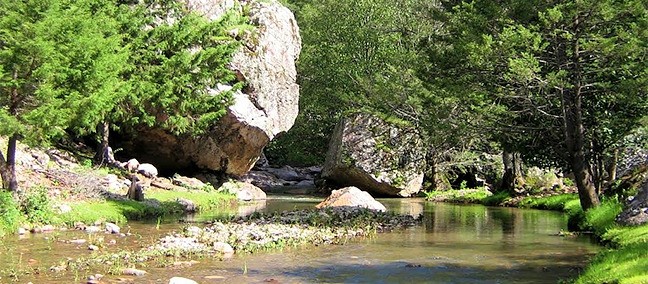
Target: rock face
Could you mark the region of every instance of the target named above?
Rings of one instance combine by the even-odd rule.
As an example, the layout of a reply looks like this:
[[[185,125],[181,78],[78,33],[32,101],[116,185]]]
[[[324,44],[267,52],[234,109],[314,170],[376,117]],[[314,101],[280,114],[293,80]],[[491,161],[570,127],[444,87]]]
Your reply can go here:
[[[301,40],[298,27],[292,12],[275,0],[265,1],[222,1],[186,0],[187,6],[212,20],[218,18],[228,9],[238,9],[249,11],[249,19],[256,28],[251,34],[233,29],[230,33],[244,42],[239,52],[235,54],[230,65],[231,69],[236,72],[239,80],[246,82],[246,89],[233,94],[234,102],[217,124],[210,127],[206,134],[199,137],[180,137],[172,135],[160,129],[139,129],[137,135],[122,145],[124,149],[155,165],[163,172],[176,172],[185,169],[199,168],[220,171],[237,176],[243,175],[251,169],[261,154],[264,147],[278,134],[291,128],[298,113],[299,87],[296,83],[296,70],[295,63],[301,50]],[[229,89],[221,84],[211,91],[217,92]],[[242,9],[241,4],[247,7]]]
[[[356,186],[364,190],[381,195],[408,197],[418,193],[422,186],[425,164],[425,153],[420,136],[413,128],[396,126],[374,116],[366,114],[356,114],[342,120],[336,127],[332,136],[321,177],[328,181],[343,186]]]
[[[626,225],[640,225],[648,223],[648,180],[646,180],[641,187],[637,195],[630,200],[626,207],[624,211],[620,213],[617,217],[617,222]]]
[[[317,205],[316,208],[335,207],[361,207],[379,211],[387,211],[384,205],[374,199],[370,194],[355,187],[347,187],[337,190],[333,190],[330,196],[326,199]]]

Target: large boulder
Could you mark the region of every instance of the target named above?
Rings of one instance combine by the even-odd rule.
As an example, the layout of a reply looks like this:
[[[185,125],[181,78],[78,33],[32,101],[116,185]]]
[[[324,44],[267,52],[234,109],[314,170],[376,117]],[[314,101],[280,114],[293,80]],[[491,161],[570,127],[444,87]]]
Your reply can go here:
[[[317,205],[316,204],[316,208],[339,207],[361,207],[373,210],[382,211],[387,211],[384,205],[374,199],[370,194],[365,191],[362,191],[356,187],[347,187],[337,190],[333,190],[330,196],[326,199]]]
[[[223,191],[236,195],[237,199],[242,201],[261,200],[265,200],[266,196],[265,192],[259,188],[251,184],[237,181],[228,181],[223,184],[218,190]]]
[[[328,181],[341,186],[356,186],[364,190],[380,195],[407,197],[411,196],[419,192],[422,186],[425,166],[425,150],[421,139],[417,131],[411,127],[392,124],[372,115],[359,113],[343,119],[336,127],[331,139],[321,177]]]
[[[631,197],[626,207],[617,217],[617,222],[626,225],[640,225],[648,223],[648,180],[646,180],[641,187],[637,195],[633,197]]]
[[[235,54],[230,65],[231,70],[236,72],[238,80],[246,83],[244,90],[233,93],[233,105],[229,106],[226,113],[216,124],[209,127],[204,135],[198,137],[173,135],[161,129],[142,128],[137,130],[137,134],[121,145],[128,153],[155,164],[162,172],[171,173],[198,168],[218,171],[237,176],[247,173],[253,166],[267,144],[278,134],[291,128],[298,113],[299,87],[296,83],[296,71],[295,62],[298,58],[301,48],[301,40],[295,18],[291,11],[275,0],[240,1],[228,1],[187,0],[187,7],[202,14],[212,20],[217,19],[230,9],[246,11],[251,22],[257,29],[252,32],[233,29],[229,34],[243,41],[240,51]],[[229,86],[219,85],[209,92],[218,92],[229,90]]]

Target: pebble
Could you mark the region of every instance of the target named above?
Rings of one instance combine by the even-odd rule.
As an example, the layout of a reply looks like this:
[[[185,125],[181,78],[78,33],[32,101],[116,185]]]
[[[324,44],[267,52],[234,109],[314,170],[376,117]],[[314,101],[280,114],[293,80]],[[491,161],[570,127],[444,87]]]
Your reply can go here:
[[[83,244],[87,242],[85,239],[76,239],[68,241],[73,244]]]
[[[25,235],[28,231],[24,228],[21,227],[17,229],[19,230],[17,231],[18,235]]]
[[[169,280],[169,284],[199,284],[195,281],[187,278],[179,277],[173,277]]]
[[[224,254],[230,254],[234,252],[234,250],[230,244],[223,242],[215,242],[213,246],[215,250]]]
[[[146,274],[147,272],[143,270],[132,268],[126,268],[122,270],[122,274],[127,275],[138,276],[142,276]]]
[[[85,228],[85,232],[90,233],[96,233],[102,230],[97,226],[88,226],[86,227]]]
[[[95,251],[99,250],[99,247],[95,245],[89,245],[88,248],[88,250]]]

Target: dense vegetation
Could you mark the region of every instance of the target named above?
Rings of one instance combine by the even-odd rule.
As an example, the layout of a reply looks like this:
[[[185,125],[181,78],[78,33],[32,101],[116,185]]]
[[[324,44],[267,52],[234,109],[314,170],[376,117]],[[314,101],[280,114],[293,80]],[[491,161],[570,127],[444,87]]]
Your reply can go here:
[[[194,12],[189,12],[180,2],[165,0],[128,1],[96,0],[37,0],[23,1],[1,0],[0,5],[0,134],[9,138],[7,150],[0,151],[0,169],[4,188],[14,191],[18,188],[15,171],[16,143],[21,140],[31,145],[46,144],[67,134],[78,136],[95,135],[100,145],[99,154],[107,146],[109,127],[119,128],[157,125],[174,134],[195,134],[204,131],[206,125],[220,118],[229,102],[231,91],[205,95],[209,88],[215,89],[218,83],[232,85],[234,91],[241,86],[227,66],[239,43],[226,33],[231,27],[247,28],[245,16],[233,12],[216,21],[209,21]]]
[[[583,208],[597,207],[603,184],[613,176],[615,150],[622,138],[639,127],[648,107],[648,46],[648,4],[642,0],[620,1],[449,1],[388,0],[370,1],[296,1],[288,1],[296,12],[302,31],[304,48],[298,65],[302,89],[301,110],[294,129],[270,145],[268,156],[284,163],[322,163],[330,130],[343,114],[360,109],[414,125],[422,131],[429,146],[428,162],[432,168],[467,150],[513,153],[507,161],[523,160],[526,165],[559,167],[572,174]]]

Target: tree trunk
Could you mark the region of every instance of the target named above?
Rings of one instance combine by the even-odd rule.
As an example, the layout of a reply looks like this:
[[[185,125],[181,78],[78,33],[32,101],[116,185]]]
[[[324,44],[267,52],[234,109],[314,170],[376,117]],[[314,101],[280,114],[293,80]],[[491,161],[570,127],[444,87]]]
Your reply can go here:
[[[504,166],[504,173],[502,179],[501,185],[501,189],[510,193],[517,193],[519,188],[523,185],[522,169],[521,164],[522,164],[521,160],[520,153],[514,152],[510,152],[505,150],[502,155],[503,162]]]
[[[607,182],[613,182],[616,178],[617,165],[618,161],[619,151],[618,149],[615,149],[612,155],[609,160],[606,168],[607,176]]]
[[[99,145],[97,147],[95,155],[95,161],[99,164],[106,163],[110,163],[114,162],[114,157],[112,157],[112,151],[109,151],[109,123],[105,121],[97,125],[97,132],[100,137]]]
[[[583,70],[580,46],[582,24],[580,15],[577,15],[570,28],[573,29],[573,38],[568,39],[562,38],[564,41],[561,46],[558,60],[560,64],[561,68],[567,68],[570,86],[565,86],[560,90],[563,115],[563,127],[568,157],[568,162],[574,175],[581,205],[584,210],[598,206],[600,203],[591,173],[591,167],[586,155],[585,129],[583,123],[582,95],[583,81]],[[568,54],[567,47],[570,51]]]
[[[564,90],[562,95],[564,126],[565,137],[569,161],[574,176],[578,191],[581,205],[584,210],[600,205],[600,203],[592,177],[590,173],[590,165],[585,155],[584,130],[582,119],[582,106],[580,89],[580,85],[577,84],[572,88]]]
[[[15,193],[18,189],[18,183],[15,170],[16,147],[18,139],[18,134],[14,134],[9,138],[7,152],[7,156],[6,161],[0,153],[0,157],[2,164],[0,168],[0,175],[1,173],[3,184],[2,182],[3,188]]]

